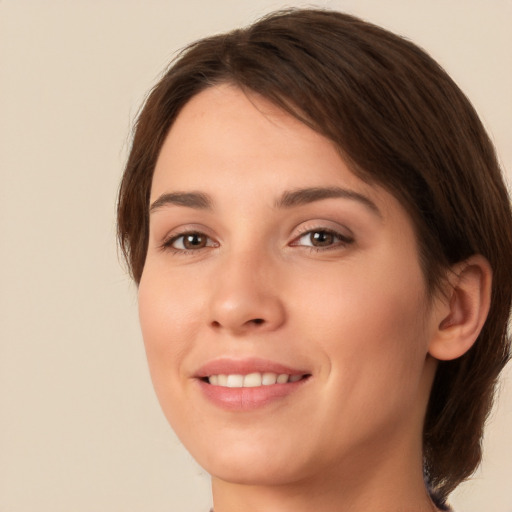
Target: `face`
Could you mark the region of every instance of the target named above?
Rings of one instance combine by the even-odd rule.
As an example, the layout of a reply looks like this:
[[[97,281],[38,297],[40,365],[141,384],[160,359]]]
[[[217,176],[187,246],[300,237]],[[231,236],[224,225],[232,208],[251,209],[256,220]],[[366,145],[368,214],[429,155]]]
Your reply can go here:
[[[381,188],[363,182],[351,172],[332,143],[254,93],[248,96],[233,86],[213,86],[193,98],[181,112],[166,139],[157,162],[151,192],[150,237],[146,262],[139,289],[140,320],[153,382],[163,410],[184,445],[208,472],[223,480],[248,483],[285,483],[375,464],[375,454],[381,454],[383,460],[405,452],[421,452],[421,427],[433,373],[426,363],[431,329],[426,290],[411,220],[396,199]]]

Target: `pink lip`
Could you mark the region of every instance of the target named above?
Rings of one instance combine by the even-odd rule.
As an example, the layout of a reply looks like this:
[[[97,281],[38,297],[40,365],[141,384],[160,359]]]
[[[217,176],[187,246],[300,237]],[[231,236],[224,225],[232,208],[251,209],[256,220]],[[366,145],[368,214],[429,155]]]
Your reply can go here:
[[[270,361],[259,359],[251,359],[237,360],[224,358],[209,362],[203,366],[196,372],[195,377],[203,395],[213,404],[223,409],[231,411],[248,411],[260,408],[290,395],[298,390],[307,382],[309,378],[287,383],[245,388],[231,388],[209,384],[204,378],[212,375],[227,374],[245,375],[255,372],[270,372],[278,374],[299,375],[310,375],[307,371],[292,368]]]

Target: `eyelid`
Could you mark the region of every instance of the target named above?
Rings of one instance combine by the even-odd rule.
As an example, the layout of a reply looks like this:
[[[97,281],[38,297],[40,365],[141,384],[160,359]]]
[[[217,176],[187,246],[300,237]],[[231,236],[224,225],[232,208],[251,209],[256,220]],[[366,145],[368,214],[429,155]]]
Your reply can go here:
[[[355,238],[353,231],[346,226],[337,222],[331,221],[324,219],[313,219],[313,220],[301,223],[298,227],[295,228],[295,234],[291,235],[295,238],[297,238],[312,231],[326,231],[337,235],[344,239],[351,240]]]

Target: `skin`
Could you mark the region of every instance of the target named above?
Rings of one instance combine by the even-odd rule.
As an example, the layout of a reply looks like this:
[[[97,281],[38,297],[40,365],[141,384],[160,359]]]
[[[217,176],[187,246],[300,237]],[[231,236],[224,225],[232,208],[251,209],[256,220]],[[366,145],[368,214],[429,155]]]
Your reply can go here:
[[[254,93],[249,95],[232,86],[220,85],[201,92],[186,105],[171,128],[157,162],[151,192],[150,238],[146,262],[139,289],[140,320],[152,379],[163,410],[185,447],[212,476],[215,512],[364,511],[435,511],[425,491],[422,472],[421,430],[436,363],[428,352],[439,326],[439,313],[446,301],[428,298],[411,219],[397,200],[382,188],[363,182],[353,174],[331,142]],[[306,371],[310,376],[294,393],[247,411],[224,410],[204,395],[196,373],[203,364],[220,357],[236,360],[255,357]],[[284,194],[299,188],[337,187],[351,193],[287,206],[275,206]],[[207,194],[211,201],[209,209],[200,204],[167,202],[160,198],[175,192]],[[186,249],[182,233],[201,233]],[[314,236],[320,237],[325,244],[318,248]]]

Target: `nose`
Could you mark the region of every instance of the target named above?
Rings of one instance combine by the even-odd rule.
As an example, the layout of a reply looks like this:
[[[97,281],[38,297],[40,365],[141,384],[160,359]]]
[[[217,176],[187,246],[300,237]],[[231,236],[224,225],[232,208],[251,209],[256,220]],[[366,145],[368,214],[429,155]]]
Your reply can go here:
[[[240,254],[223,262],[222,267],[217,269],[213,282],[210,307],[210,326],[217,330],[223,330],[233,335],[241,335],[252,332],[264,332],[276,330],[285,323],[286,315],[284,304],[278,287],[277,270],[260,256]]]

